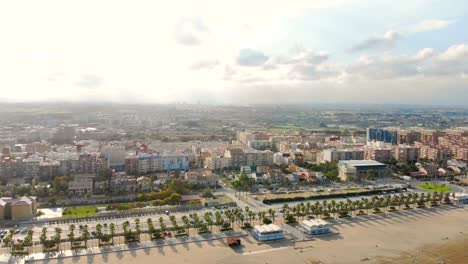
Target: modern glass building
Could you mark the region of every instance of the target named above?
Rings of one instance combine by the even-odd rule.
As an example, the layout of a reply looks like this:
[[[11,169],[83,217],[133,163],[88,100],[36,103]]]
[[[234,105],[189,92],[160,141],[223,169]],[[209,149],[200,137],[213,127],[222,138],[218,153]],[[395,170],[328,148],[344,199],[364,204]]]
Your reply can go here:
[[[394,145],[396,145],[398,141],[398,131],[393,129],[377,128],[367,128],[367,140],[370,141],[380,141],[393,144]]]

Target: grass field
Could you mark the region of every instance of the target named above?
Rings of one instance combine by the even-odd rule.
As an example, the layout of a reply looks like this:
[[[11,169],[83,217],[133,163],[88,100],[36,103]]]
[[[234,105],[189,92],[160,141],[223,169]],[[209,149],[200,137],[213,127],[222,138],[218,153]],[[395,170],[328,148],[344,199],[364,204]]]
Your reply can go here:
[[[450,187],[445,185],[432,184],[428,183],[423,183],[425,184],[421,184],[420,186],[422,189],[436,191],[440,192],[449,191],[453,188]]]
[[[65,218],[69,218],[84,217],[93,215],[97,213],[98,212],[97,207],[93,206],[79,206],[77,207],[71,207],[67,208],[63,211],[62,216]]]

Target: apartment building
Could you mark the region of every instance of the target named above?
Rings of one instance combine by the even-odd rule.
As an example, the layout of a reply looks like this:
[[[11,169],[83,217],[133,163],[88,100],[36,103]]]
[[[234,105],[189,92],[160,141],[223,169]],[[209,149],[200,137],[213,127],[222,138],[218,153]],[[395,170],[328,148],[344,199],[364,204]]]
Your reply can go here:
[[[421,133],[420,131],[410,130],[400,130],[398,131],[397,140],[397,144],[406,144],[410,145],[417,141],[421,141]]]
[[[395,159],[403,161],[417,161],[420,157],[420,151],[419,147],[407,145],[399,145],[393,148],[393,155]]]
[[[336,162],[343,160],[363,160],[364,158],[364,150],[348,149],[325,149],[327,150],[323,150],[322,154],[323,156],[322,157],[323,161]]]
[[[236,167],[237,168],[242,166],[245,164],[244,157],[244,152],[242,148],[228,148],[226,151],[224,156],[231,159],[231,163],[232,167]]]
[[[70,194],[72,194],[80,196],[93,193],[93,183],[95,175],[93,174],[76,174],[74,175],[73,176],[73,180],[71,180],[68,184],[68,190]]]
[[[207,168],[213,170],[220,170],[232,167],[231,158],[222,156],[210,156],[205,159],[205,168]]]
[[[366,160],[374,160],[380,162],[386,163],[390,161],[393,157],[393,152],[391,148],[377,148],[369,147],[364,150],[365,154],[364,155]]]
[[[170,154],[148,153],[138,153],[138,155],[131,157],[127,157],[125,160],[125,169],[128,174],[136,174],[140,175],[164,171],[187,171],[189,168],[189,159],[188,155],[184,154]]]

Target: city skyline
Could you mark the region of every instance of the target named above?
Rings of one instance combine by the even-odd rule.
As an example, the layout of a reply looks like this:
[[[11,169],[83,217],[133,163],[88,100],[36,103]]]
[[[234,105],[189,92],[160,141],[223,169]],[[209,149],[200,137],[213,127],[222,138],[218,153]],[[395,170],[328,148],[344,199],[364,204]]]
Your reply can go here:
[[[234,4],[221,4],[206,0],[192,4],[180,2],[162,6],[147,1],[114,3],[113,1],[64,3],[57,1],[44,1],[26,4],[21,1],[5,4],[0,13],[0,27],[5,37],[0,53],[0,68],[3,72],[0,82],[0,97],[2,102],[37,102],[50,101],[73,102],[164,103],[185,102],[190,103],[248,105],[260,104],[329,103],[407,104],[430,105],[465,105],[468,100],[468,35],[462,30],[468,26],[467,3],[462,1],[412,1],[396,4],[389,1],[314,1],[296,1],[286,4],[238,1]]]

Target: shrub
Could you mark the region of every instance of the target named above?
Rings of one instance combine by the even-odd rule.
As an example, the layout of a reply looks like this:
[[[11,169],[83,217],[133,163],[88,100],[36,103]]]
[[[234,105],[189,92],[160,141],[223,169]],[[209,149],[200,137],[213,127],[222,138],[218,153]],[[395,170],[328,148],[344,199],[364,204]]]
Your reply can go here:
[[[271,224],[272,222],[272,220],[266,217],[264,217],[263,220],[263,224]]]

